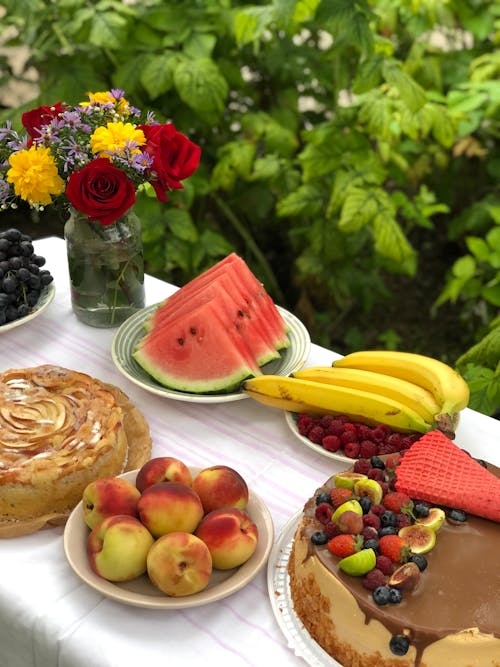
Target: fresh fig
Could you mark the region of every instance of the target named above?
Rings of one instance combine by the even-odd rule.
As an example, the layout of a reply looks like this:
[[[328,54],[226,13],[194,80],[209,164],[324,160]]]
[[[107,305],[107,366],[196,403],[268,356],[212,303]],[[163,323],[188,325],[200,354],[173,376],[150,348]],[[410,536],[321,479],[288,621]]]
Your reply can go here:
[[[339,517],[343,513],[347,511],[353,511],[361,516],[364,513],[360,504],[357,500],[353,499],[354,500],[349,500],[340,505],[333,513],[331,520],[332,522],[336,522]]]
[[[388,583],[390,586],[398,588],[402,590],[413,590],[417,585],[420,579],[420,569],[414,562],[407,562],[396,569],[389,578]]]
[[[367,496],[371,500],[372,504],[377,505],[382,501],[383,495],[383,490],[379,482],[373,479],[367,479],[358,480],[354,485],[354,491],[356,495],[360,497]]]
[[[367,475],[360,473],[353,472],[349,471],[343,471],[345,472],[337,473],[334,477],[334,483],[336,487],[340,487],[349,489],[353,489],[356,482],[362,479],[368,479]]]
[[[410,548],[413,553],[426,553],[430,551],[434,548],[436,541],[436,532],[427,526],[415,523],[415,524],[401,528],[398,533],[406,545]]]
[[[435,507],[431,507],[427,516],[418,518],[415,523],[419,525],[424,525],[430,528],[436,532],[440,529],[443,524],[445,520],[446,516],[445,512],[441,508]]]
[[[363,549],[358,552],[344,558],[339,561],[339,568],[344,572],[352,576],[363,576],[373,569],[376,564],[376,555],[374,549],[368,548],[370,549]]]

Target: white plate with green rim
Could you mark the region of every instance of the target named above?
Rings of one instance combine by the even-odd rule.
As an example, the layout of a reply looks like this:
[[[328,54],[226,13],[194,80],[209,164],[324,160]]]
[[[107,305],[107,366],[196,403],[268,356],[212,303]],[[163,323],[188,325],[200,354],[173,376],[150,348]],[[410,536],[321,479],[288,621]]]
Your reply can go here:
[[[155,304],[135,313],[121,325],[112,342],[112,358],[118,370],[131,381],[146,390],[158,395],[177,400],[202,403],[216,403],[229,402],[243,399],[248,397],[242,392],[205,394],[196,394],[178,391],[162,386],[141,367],[132,356],[138,342],[145,334],[144,323],[157,308],[159,304]],[[261,367],[264,374],[272,374],[286,376],[301,368],[306,361],[309,355],[311,344],[309,333],[300,320],[294,315],[281,307],[277,307],[288,328],[289,347],[281,352],[281,357]]]
[[[39,299],[36,305],[34,306],[29,314],[19,319],[5,323],[4,325],[0,325],[0,334],[27,323],[32,320],[45,311],[53,300],[55,295],[55,286],[53,282],[42,289]]]

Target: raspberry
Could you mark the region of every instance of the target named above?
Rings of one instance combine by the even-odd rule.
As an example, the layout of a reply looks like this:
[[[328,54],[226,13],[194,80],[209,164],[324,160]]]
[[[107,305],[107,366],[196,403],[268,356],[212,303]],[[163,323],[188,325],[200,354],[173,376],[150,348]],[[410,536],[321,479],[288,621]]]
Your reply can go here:
[[[381,523],[379,516],[372,511],[363,516],[363,522],[365,526],[373,528],[378,531],[380,527]],[[373,504],[372,507],[373,509]]]
[[[354,431],[346,430],[348,431],[344,431],[340,436],[340,440],[345,447],[346,444],[355,442],[358,443],[357,435]]]
[[[331,435],[327,434],[322,439],[321,443],[324,449],[328,451],[335,452],[341,447],[341,442],[340,438],[336,435]]]
[[[359,473],[363,474],[367,474],[371,467],[371,465],[368,459],[359,458],[354,464],[353,467],[353,471]]]
[[[340,436],[342,433],[344,429],[344,425],[342,421],[338,419],[334,419],[330,424],[327,429],[327,434],[330,435],[335,435]]]
[[[385,442],[392,447],[394,447],[394,452],[400,451],[399,450],[401,446],[402,438],[401,434],[397,433],[393,433],[387,437]]]
[[[411,447],[411,446],[415,441],[413,437],[409,436],[410,437],[406,437],[402,438],[400,447],[400,451],[405,451]]]
[[[298,430],[301,435],[306,436],[311,428],[314,424],[314,420],[308,415],[300,414],[297,419],[297,426]]]
[[[377,454],[378,448],[376,444],[372,440],[365,439],[360,442],[360,451],[359,455],[364,458],[368,459]]]
[[[319,423],[319,425],[326,430],[328,429],[331,424],[334,420],[334,419],[333,415],[324,415],[320,418]]]
[[[348,442],[348,443],[344,445],[344,452],[347,457],[351,458],[355,458],[358,456],[359,452],[359,443],[355,442]]]
[[[372,439],[377,442],[383,442],[385,439],[387,435],[386,431],[381,427],[383,426],[379,426],[372,430]]]
[[[376,558],[376,567],[386,575],[391,575],[394,570],[394,567],[391,559],[386,556],[382,555],[378,555]]]
[[[398,530],[402,528],[411,524],[411,520],[409,516],[407,514],[399,513],[396,516],[396,526]]]
[[[381,504],[377,504],[379,505],[372,505],[371,508],[371,513],[375,514],[375,515],[379,516],[385,511],[385,507]]]
[[[357,428],[355,424],[350,422],[344,424],[344,431],[349,431],[355,433],[357,436]]]
[[[313,443],[317,444],[321,444],[323,438],[325,434],[325,432],[323,428],[317,425],[315,425],[310,429],[308,433],[308,437]]]
[[[365,440],[371,440],[372,431],[371,427],[368,426],[364,424],[359,424],[358,423],[357,428],[358,437],[360,441]]]
[[[373,539],[378,538],[378,530],[374,527],[367,525],[365,525],[365,526],[361,532],[361,534],[364,540]]]
[[[374,590],[380,586],[385,586],[387,582],[387,578],[385,574],[377,568],[375,568],[370,571],[363,577],[362,582],[363,586],[369,590]]]
[[[337,524],[331,521],[328,521],[323,527],[323,531],[329,540],[330,539],[342,533],[337,525]]]
[[[367,478],[373,479],[379,482],[383,482],[385,479],[385,475],[384,471],[378,468],[371,468],[368,472],[367,476],[369,477]]]
[[[315,516],[321,523],[325,524],[331,520],[332,514],[332,506],[328,503],[320,503],[315,509]]]

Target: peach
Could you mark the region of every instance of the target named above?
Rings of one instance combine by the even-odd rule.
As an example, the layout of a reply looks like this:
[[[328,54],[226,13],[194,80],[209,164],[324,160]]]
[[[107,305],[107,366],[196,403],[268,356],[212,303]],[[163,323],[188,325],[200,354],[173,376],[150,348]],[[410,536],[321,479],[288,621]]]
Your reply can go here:
[[[140,492],[155,483],[166,481],[173,481],[183,483],[189,486],[192,486],[192,476],[189,468],[180,460],[176,458],[167,456],[152,458],[144,464],[137,473],[135,485]]]
[[[204,514],[202,504],[198,495],[190,486],[177,482],[159,482],[143,490],[137,504],[139,518],[155,538],[175,531],[182,531],[193,533]]]
[[[82,500],[84,520],[88,527],[92,529],[104,518],[108,516],[119,515],[128,515],[137,517],[137,503],[140,497],[140,493],[133,483],[123,478],[115,477],[108,477],[104,478],[100,478],[89,483],[85,488],[82,495]]]
[[[195,531],[195,535],[201,539],[207,546],[212,557],[213,567],[222,570],[238,567],[249,559],[256,549],[258,538],[258,530],[256,525],[247,513],[236,508],[219,508],[206,514]]]
[[[193,478],[193,488],[198,494],[202,502],[205,513],[224,507],[235,507],[242,510],[246,508],[248,501],[249,493],[247,485],[242,476],[237,471],[227,466],[221,465],[218,465],[203,469]]]
[[[154,538],[143,524],[136,518],[129,515],[113,515],[102,519],[89,534],[87,540],[87,555],[91,569],[98,575],[110,581],[118,582],[131,580],[145,573],[147,568],[147,555],[154,542]]]
[[[157,539],[149,551],[147,558],[147,573],[152,583],[160,590],[170,596],[179,597],[194,594],[201,591],[208,585],[212,572],[212,561],[209,550],[204,542],[191,533],[180,531],[169,533]]]

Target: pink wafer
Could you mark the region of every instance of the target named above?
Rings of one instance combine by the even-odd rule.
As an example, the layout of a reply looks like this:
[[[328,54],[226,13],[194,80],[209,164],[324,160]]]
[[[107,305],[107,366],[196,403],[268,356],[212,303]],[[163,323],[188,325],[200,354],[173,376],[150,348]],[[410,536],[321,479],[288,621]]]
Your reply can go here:
[[[403,456],[396,470],[396,489],[409,495],[410,497],[457,509],[498,522],[500,522],[500,479],[486,469],[460,448],[441,432],[436,430],[428,433],[415,442]]]

